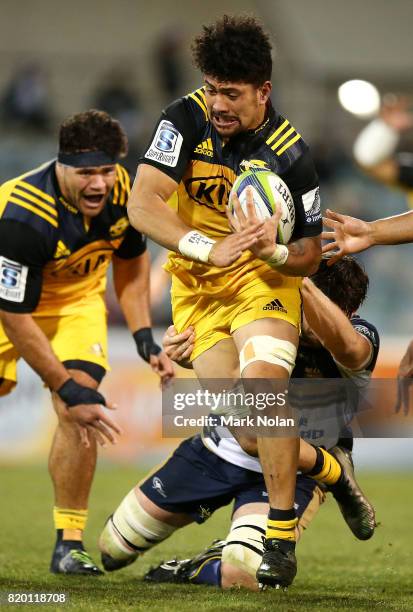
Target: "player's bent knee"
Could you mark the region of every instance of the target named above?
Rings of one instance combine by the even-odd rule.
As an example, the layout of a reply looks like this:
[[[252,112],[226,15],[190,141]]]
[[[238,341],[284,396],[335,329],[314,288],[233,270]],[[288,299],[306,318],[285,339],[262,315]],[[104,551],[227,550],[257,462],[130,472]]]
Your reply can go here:
[[[294,367],[297,351],[296,346],[291,342],[284,340],[278,339],[268,335],[261,335],[259,336],[254,336],[246,341],[240,352],[240,372],[243,373],[247,366],[257,361],[262,361],[279,366],[285,369],[290,376]]]
[[[171,535],[177,528],[154,518],[143,509],[137,498],[133,488],[124,499],[114,513],[108,520],[99,538],[99,547],[102,553],[102,562],[106,570],[111,571],[128,565],[145,552]]]
[[[52,404],[56,414],[58,421],[58,426],[64,426],[66,430],[69,428],[75,431],[78,436],[78,424],[71,418],[70,413],[66,406],[60,398],[54,393],[52,393]]]
[[[263,551],[263,545],[262,538],[265,534],[267,516],[263,514],[248,514],[238,518],[232,523],[230,532],[226,540],[227,543],[222,552],[222,588],[228,588],[231,586],[243,586],[254,590],[257,586],[255,578],[256,572],[261,562]]]
[[[257,437],[253,438],[249,436],[237,435],[237,432],[233,432],[236,438],[238,443],[244,451],[251,456],[258,457],[258,448]]]

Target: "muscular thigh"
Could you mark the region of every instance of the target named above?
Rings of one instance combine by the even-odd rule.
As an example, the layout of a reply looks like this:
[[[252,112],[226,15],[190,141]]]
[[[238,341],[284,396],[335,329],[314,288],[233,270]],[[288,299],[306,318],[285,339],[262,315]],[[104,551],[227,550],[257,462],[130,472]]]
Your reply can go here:
[[[232,318],[231,310],[226,302],[222,300],[214,299],[203,296],[173,296],[172,297],[173,321],[174,325],[179,333],[185,330],[187,327],[192,326],[195,331],[195,341],[191,359],[194,362],[200,363],[199,357],[203,357],[206,354],[210,355],[218,344],[225,347],[231,345],[231,338],[230,329]],[[228,341],[228,345],[221,345],[222,341]],[[231,349],[225,348],[223,353],[228,353]]]
[[[78,372],[77,377],[88,376],[89,382],[83,383],[89,386],[96,386],[96,381],[100,382],[109,366],[107,360],[107,333],[106,312],[103,300],[96,300],[86,303],[81,312],[66,315],[45,317],[34,314],[34,320],[46,336],[59,360],[64,363],[67,368]],[[6,394],[15,386],[17,378],[17,370],[16,366],[19,355],[8,338],[0,323],[0,396]],[[83,384],[79,378],[78,383]]]
[[[298,329],[288,322],[284,320],[280,319],[263,318],[246,324],[234,331],[232,336],[238,352],[240,352],[244,345],[251,337],[264,335],[279,339],[288,341],[292,343],[296,346],[298,345]]]
[[[220,341],[193,360],[192,364],[196,374],[199,379],[239,379],[239,358],[237,349],[232,338],[220,340]]]
[[[174,514],[180,522],[186,516],[187,522],[192,521],[202,523],[210,517],[214,511],[231,502],[238,489],[246,486],[246,482],[250,481],[251,475],[246,471],[225,461],[205,447],[201,437],[197,435],[182,442],[166,462],[157,467],[138,484],[138,488],[145,497],[147,511],[153,516],[157,512],[155,517],[170,523],[170,513]],[[251,478],[256,478],[254,472]]]

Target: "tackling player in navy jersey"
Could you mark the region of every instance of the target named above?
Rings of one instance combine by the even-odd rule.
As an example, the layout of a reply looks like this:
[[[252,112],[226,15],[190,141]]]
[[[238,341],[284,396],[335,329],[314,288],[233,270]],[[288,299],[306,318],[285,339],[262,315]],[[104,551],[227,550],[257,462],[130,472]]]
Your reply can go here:
[[[265,532],[265,518],[268,511],[267,494],[260,464],[256,456],[256,447],[251,440],[222,436],[208,428],[202,436],[195,436],[183,442],[169,459],[132,490],[108,520],[100,539],[104,567],[111,571],[128,565],[152,546],[162,541],[177,529],[193,521],[202,523],[218,508],[233,502],[232,526],[226,540],[217,542],[192,560],[166,562],[148,572],[145,578],[153,582],[183,582],[211,584],[225,588],[237,585],[257,590],[256,572],[263,555],[262,537]],[[358,387],[366,385],[376,362],[379,348],[379,337],[375,327],[355,314],[367,294],[368,278],[354,259],[346,258],[336,266],[328,268],[324,262],[312,280],[305,279],[303,292],[306,321],[304,333],[300,341],[293,377],[347,378]],[[319,386],[315,398],[307,397],[303,407],[308,418],[302,425],[301,436],[323,446],[333,446],[330,452],[301,440],[295,499],[295,509],[299,518],[297,536],[309,525],[324,497],[321,488],[331,491],[338,503],[348,526],[357,538],[364,540],[372,537],[375,526],[374,511],[355,480],[351,457],[352,437],[348,424],[357,406],[343,399],[339,389],[335,395]],[[164,349],[173,360],[185,364],[193,346],[194,336],[191,328],[178,335],[171,327],[164,336]],[[319,433],[327,411],[337,416],[335,427]],[[318,401],[308,408],[306,403],[312,399]],[[324,405],[324,416],[318,409]]]

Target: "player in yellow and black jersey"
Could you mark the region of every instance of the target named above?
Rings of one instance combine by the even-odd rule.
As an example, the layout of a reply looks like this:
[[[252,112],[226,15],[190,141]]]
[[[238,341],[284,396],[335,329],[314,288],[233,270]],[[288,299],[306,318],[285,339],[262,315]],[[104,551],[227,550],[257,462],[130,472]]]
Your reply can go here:
[[[172,301],[174,325],[179,333],[192,325],[195,332],[195,344],[191,359],[197,377],[204,379],[235,379],[240,376],[249,392],[262,392],[265,378],[273,392],[284,389],[296,357],[301,314],[300,279],[316,271],[320,258],[321,217],[317,175],[307,146],[297,130],[271,106],[271,43],[261,27],[252,17],[225,17],[206,27],[193,43],[194,60],[204,77],[204,86],[169,106],[159,119],[151,141],[139,163],[138,173],[129,201],[128,210],[132,225],[172,251],[167,268],[172,274]],[[294,531],[297,520],[293,506],[299,441],[293,432],[290,437],[272,439],[268,436],[259,437],[258,446],[270,502],[267,532],[267,548],[257,575],[260,583],[288,586],[296,574]],[[276,231],[280,210],[268,221],[257,221],[250,196],[247,215],[243,215],[235,198],[234,205],[239,214],[228,221],[226,214],[229,193],[236,176],[245,170],[254,167],[267,168],[281,176],[291,191],[295,217],[294,235],[289,246],[276,244]],[[174,193],[174,210],[166,205]]]
[[[294,197],[295,219],[293,242],[305,237],[319,236],[321,229],[318,180],[307,145],[289,121],[276,112],[268,100],[265,119],[258,128],[240,133],[225,143],[207,114],[206,99],[209,88],[208,79],[206,86],[177,101],[164,111],[150,145],[141,163],[153,165],[178,183],[175,201],[181,219],[188,225],[216,240],[228,236],[231,232],[225,213],[229,193],[237,175],[248,169],[265,168],[276,172],[286,181]],[[171,252],[167,269],[176,275],[174,282],[177,293],[187,293],[187,288],[197,286],[197,294],[230,295],[246,283],[246,276],[252,283],[256,279],[274,277],[274,271],[248,251],[223,271],[218,267],[191,261],[180,253]],[[159,149],[165,149],[176,138],[173,153],[165,153]],[[194,358],[207,347],[198,344],[193,355]]]
[[[173,373],[169,360],[154,342],[151,334],[148,293],[149,283],[149,265],[145,237],[130,226],[126,212],[126,204],[130,189],[130,176],[117,161],[127,152],[127,138],[119,123],[102,111],[88,111],[71,117],[61,125],[58,159],[5,183],[0,190],[0,395],[6,395],[16,384],[16,362],[21,356],[33,367],[53,393],[53,402],[59,421],[50,456],[49,465],[55,491],[54,519],[58,537],[51,565],[51,572],[74,574],[102,574],[83,549],[82,534],[86,523],[88,498],[96,461],[96,442],[113,441],[112,431],[119,432],[118,426],[102,411],[102,404],[112,407],[97,390],[107,368],[107,329],[104,296],[107,268],[112,261],[115,287],[120,304],[141,356],[164,378]]]

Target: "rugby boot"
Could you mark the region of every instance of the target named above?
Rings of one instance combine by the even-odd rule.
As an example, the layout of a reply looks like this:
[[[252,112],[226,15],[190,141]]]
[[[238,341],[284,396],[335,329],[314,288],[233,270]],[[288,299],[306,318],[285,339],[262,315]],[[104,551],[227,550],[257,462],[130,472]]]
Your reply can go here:
[[[60,540],[56,545],[52,557],[50,568],[50,572],[57,574],[76,575],[82,575],[99,576],[104,574],[95,564],[88,553],[84,549],[82,543]]]
[[[144,580],[148,582],[159,583],[191,583],[193,579],[197,576],[201,568],[209,561],[221,558],[223,548],[227,542],[223,540],[214,540],[210,546],[197,555],[192,558],[181,560],[175,559],[161,563],[157,566],[149,570],[144,576]]]
[[[297,572],[297,564],[294,545],[290,542],[274,538],[263,540],[264,550],[262,560],[256,574],[257,581],[262,590],[268,586],[276,588],[287,588],[293,581]]]
[[[326,489],[331,492],[336,500],[345,521],[354,535],[361,540],[366,540],[372,537],[376,525],[374,508],[363,493],[355,478],[354,469],[351,452],[339,446],[336,446],[328,450],[336,459],[342,468],[342,473],[338,481],[333,485],[327,485]]]

